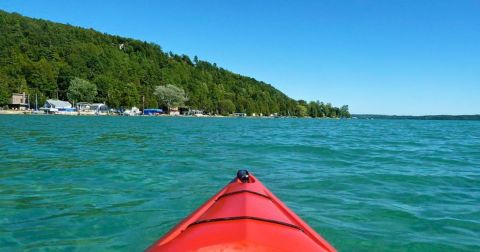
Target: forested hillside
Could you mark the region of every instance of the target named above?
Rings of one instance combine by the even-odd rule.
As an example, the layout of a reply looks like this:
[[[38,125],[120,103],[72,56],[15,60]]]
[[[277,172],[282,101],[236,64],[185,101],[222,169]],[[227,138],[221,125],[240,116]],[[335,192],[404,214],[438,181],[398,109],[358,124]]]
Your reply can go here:
[[[112,107],[122,107],[141,106],[143,96],[147,107],[159,107],[159,100],[154,94],[155,87],[170,84],[183,88],[188,97],[187,106],[213,113],[218,113],[226,108],[232,112],[261,113],[266,114],[327,116],[334,117],[348,114],[348,108],[339,109],[322,103],[314,102],[320,110],[315,115],[310,113],[312,109],[310,103],[295,101],[270,85],[260,81],[233,73],[214,64],[184,55],[163,52],[160,46],[155,44],[101,33],[91,29],[85,29],[43,20],[29,18],[0,11],[0,104],[6,104],[12,92],[25,92],[29,94],[38,94],[40,104],[47,98],[56,98],[68,100],[67,90],[72,80],[76,78],[84,79],[96,85],[98,92],[95,98],[96,102],[105,102]]]

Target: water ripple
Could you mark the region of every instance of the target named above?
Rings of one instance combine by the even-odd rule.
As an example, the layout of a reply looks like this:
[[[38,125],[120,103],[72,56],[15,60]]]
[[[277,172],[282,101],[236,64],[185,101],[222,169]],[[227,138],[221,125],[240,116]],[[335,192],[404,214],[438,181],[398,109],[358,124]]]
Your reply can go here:
[[[11,116],[0,116],[0,247],[7,251],[67,250],[138,251],[145,248],[227,183],[238,168],[249,168],[279,197],[340,251],[480,251],[480,122],[445,121],[272,119],[113,117]]]

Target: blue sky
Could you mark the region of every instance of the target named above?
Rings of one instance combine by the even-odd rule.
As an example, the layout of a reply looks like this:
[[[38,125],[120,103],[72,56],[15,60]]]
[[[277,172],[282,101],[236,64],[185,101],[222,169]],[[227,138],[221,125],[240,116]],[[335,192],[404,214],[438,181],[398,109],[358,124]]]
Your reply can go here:
[[[410,115],[437,114],[480,114],[480,1],[405,1],[373,1],[367,0],[345,1],[263,1],[245,0],[202,1],[115,1],[99,0],[67,1],[1,0],[0,9],[28,16],[95,29],[103,32],[157,43],[165,50],[210,61],[234,72],[253,77],[271,84],[293,98],[298,99],[326,101],[338,106],[348,104],[352,113],[364,113]]]

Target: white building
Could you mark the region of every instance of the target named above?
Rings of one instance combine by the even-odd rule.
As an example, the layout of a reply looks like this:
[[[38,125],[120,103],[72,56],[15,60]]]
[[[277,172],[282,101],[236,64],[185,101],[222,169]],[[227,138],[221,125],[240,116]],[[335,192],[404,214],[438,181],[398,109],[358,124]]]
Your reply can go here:
[[[109,108],[106,104],[102,103],[94,103],[80,102],[76,104],[76,108],[79,114],[82,115],[107,115],[109,112]]]
[[[46,111],[44,112],[48,113],[53,114],[75,114],[76,112],[75,108],[73,108],[71,103],[67,101],[56,100],[52,99],[48,99],[45,103],[43,107],[39,109]]]

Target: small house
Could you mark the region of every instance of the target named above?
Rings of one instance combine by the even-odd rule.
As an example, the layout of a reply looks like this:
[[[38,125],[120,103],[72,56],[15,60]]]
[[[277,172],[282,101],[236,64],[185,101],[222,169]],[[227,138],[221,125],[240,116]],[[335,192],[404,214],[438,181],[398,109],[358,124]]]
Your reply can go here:
[[[48,113],[53,114],[75,114],[76,112],[75,108],[73,108],[71,103],[67,101],[56,100],[52,99],[48,99],[45,103],[43,107],[39,109],[46,111],[44,112]]]
[[[9,107],[10,109],[25,110],[28,108],[28,96],[24,93],[13,93],[10,100],[9,105]]]
[[[79,114],[82,115],[107,115],[109,112],[109,108],[106,104],[102,103],[94,103],[80,102],[76,104],[76,108]]]

